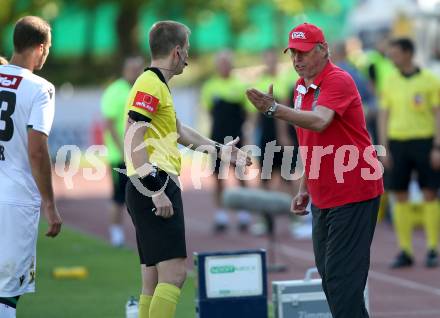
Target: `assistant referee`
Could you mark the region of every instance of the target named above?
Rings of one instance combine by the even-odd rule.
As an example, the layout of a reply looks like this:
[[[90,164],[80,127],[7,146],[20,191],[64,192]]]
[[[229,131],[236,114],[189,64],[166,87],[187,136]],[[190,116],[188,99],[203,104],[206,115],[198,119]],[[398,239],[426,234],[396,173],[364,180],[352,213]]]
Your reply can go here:
[[[438,254],[437,250],[439,234],[440,210],[437,194],[440,184],[440,80],[427,69],[420,68],[414,63],[415,47],[413,41],[407,38],[399,38],[391,41],[389,51],[389,55],[398,71],[390,76],[384,85],[379,116],[380,142],[387,148],[389,155],[382,158],[383,164],[388,173],[387,184],[389,189],[395,196],[393,220],[400,252],[391,264],[392,268],[408,267],[413,265],[414,261],[412,244],[413,214],[408,192],[408,187],[415,171],[423,196],[422,208],[423,214],[423,222],[427,239],[427,251],[425,261],[425,267],[438,267]]]
[[[201,146],[211,147],[220,157],[225,147],[231,148],[231,163],[239,165],[251,165],[251,160],[235,146],[239,142],[239,137],[224,146],[202,136],[192,129],[180,123],[176,116],[175,109],[168,83],[173,76],[182,73],[187,64],[190,31],[188,27],[180,23],[172,21],[163,21],[153,24],[149,34],[149,39],[152,62],[150,66],[136,81],[127,100],[129,113],[124,146],[127,167],[130,180],[127,184],[126,195],[126,204],[136,230],[137,244],[141,263],[142,281],[142,291],[139,304],[139,318],[173,318],[175,310],[186,275],[185,260],[187,256],[185,240],[184,220],[182,199],[177,177],[181,169],[181,158],[177,147],[178,143],[187,146],[191,145],[196,149]],[[142,149],[136,150],[140,144]]]

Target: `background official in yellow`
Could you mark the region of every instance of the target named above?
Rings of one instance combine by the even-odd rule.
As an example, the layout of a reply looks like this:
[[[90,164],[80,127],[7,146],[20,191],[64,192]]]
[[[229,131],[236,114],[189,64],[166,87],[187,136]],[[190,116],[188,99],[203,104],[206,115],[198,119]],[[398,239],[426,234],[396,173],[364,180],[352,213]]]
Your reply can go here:
[[[125,125],[127,118],[127,112],[125,111],[126,101],[132,86],[137,78],[143,71],[145,62],[141,56],[133,56],[125,59],[123,65],[122,76],[110,84],[106,89],[103,94],[101,102],[101,108],[102,114],[105,120],[105,142],[108,152],[108,161],[111,170],[113,190],[112,200],[113,202],[112,207],[111,224],[109,228],[110,239],[112,246],[123,246],[125,239],[123,228],[123,213],[125,205],[125,188],[127,180],[126,176],[117,172],[114,168],[125,169],[125,165],[123,157],[123,145]]]
[[[408,199],[408,189],[409,183],[414,173],[423,192],[424,201],[423,206],[425,233],[427,237],[427,252],[425,263],[427,267],[438,267],[438,257],[437,248],[440,225],[440,213],[437,193],[440,183],[440,82],[432,73],[425,69],[419,68],[413,61],[415,49],[413,41],[404,37],[391,41],[389,49],[389,56],[399,71],[389,77],[384,85],[379,122],[380,143],[387,148],[387,157],[380,157],[388,174],[387,181],[389,190],[395,194],[394,217],[394,223],[398,244],[401,251],[390,266],[394,268],[404,267],[413,265],[412,233],[413,225],[413,215]]]
[[[243,142],[243,137],[244,133],[243,128],[248,116],[246,108],[246,99],[245,95],[246,85],[236,76],[232,75],[233,61],[233,53],[228,50],[220,51],[216,56],[216,74],[205,82],[201,89],[201,104],[209,111],[211,119],[211,131],[210,138],[219,143],[224,143],[226,138],[231,138],[238,136]],[[214,198],[216,209],[214,223],[214,232],[224,232],[228,227],[230,222],[228,212],[224,209],[221,199],[226,180],[219,178],[219,174],[222,175],[220,170],[221,160],[217,159],[215,165],[214,173],[216,187],[214,193]],[[250,214],[245,211],[238,211],[238,226],[241,231],[247,230],[251,220]],[[245,186],[244,180],[239,180],[241,186]]]

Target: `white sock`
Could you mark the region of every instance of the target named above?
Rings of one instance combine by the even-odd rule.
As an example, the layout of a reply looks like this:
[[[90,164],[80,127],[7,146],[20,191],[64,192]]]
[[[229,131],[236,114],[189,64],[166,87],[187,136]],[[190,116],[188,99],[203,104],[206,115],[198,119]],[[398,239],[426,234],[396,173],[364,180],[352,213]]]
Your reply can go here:
[[[120,225],[112,224],[109,229],[110,235],[111,244],[114,246],[120,246],[124,244],[125,238],[123,227]]]
[[[3,318],[16,318],[16,309],[7,305],[0,303],[0,317]]]
[[[241,224],[249,224],[251,221],[251,216],[249,212],[244,210],[240,210],[238,213],[237,218],[238,216],[238,222]]]
[[[229,222],[229,217],[225,210],[219,209],[216,212],[215,217],[214,219],[216,224],[227,225]]]

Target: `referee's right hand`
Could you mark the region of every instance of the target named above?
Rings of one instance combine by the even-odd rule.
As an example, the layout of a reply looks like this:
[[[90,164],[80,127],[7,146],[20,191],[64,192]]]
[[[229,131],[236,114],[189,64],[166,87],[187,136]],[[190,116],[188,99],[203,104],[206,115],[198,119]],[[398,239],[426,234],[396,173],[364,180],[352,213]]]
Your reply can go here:
[[[163,190],[160,194],[154,195],[152,196],[152,200],[156,208],[154,213],[157,217],[158,216],[165,218],[169,218],[173,216],[174,214],[173,207],[171,202]]]

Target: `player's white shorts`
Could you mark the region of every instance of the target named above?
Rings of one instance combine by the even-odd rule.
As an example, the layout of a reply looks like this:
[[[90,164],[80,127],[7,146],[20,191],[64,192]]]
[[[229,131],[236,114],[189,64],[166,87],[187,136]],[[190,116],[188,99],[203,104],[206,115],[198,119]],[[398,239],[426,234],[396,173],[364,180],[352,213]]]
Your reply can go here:
[[[0,297],[13,297],[35,291],[36,248],[40,211],[40,207],[0,203]]]
[[[8,306],[4,304],[0,303],[0,317],[3,318],[16,318],[16,309]]]

